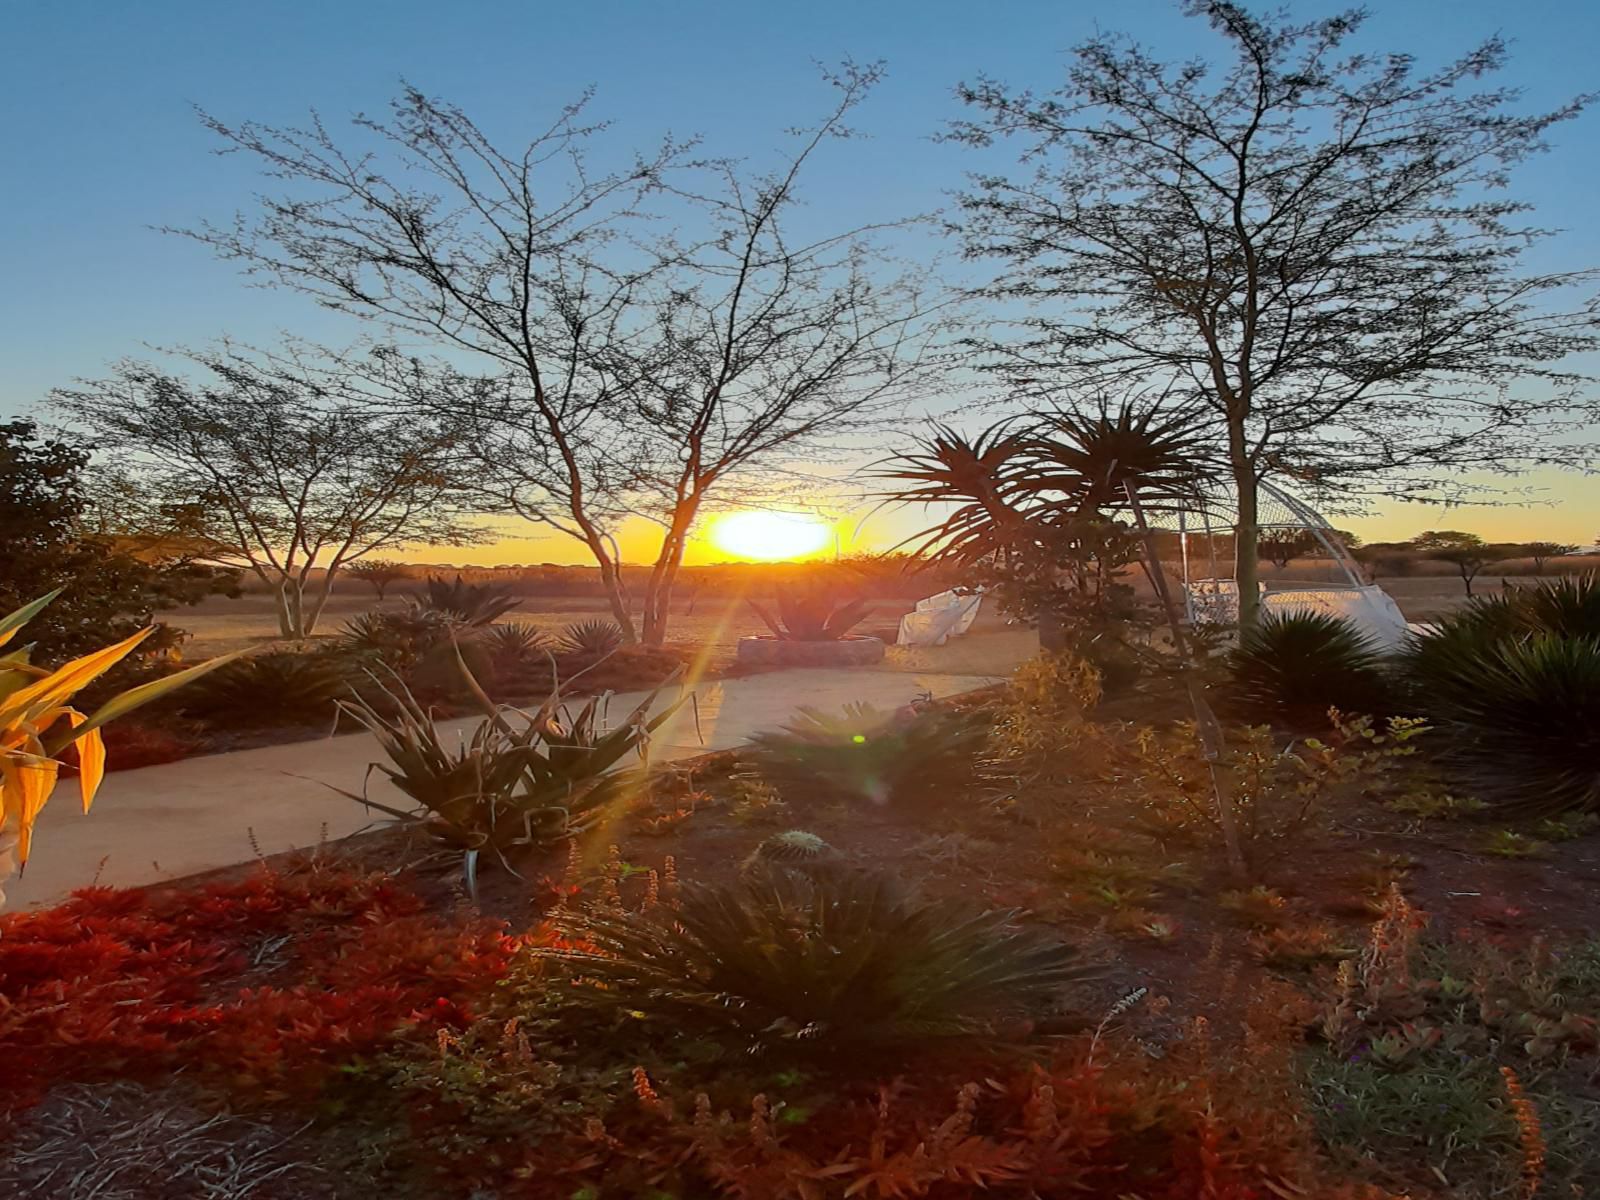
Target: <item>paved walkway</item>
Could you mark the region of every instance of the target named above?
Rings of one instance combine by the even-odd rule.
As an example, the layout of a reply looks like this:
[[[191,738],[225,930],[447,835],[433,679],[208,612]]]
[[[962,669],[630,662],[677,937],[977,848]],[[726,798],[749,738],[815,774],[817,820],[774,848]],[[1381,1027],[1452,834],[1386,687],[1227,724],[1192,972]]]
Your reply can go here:
[[[266,855],[348,836],[373,825],[373,814],[325,787],[327,783],[359,793],[377,747],[370,735],[360,734],[207,756],[108,775],[90,815],[84,817],[71,787],[65,785],[40,818],[27,873],[5,884],[7,911],[59,900],[70,890],[96,882],[117,887],[149,884],[251,860],[255,853],[250,837]],[[801,704],[834,711],[852,699],[893,708],[924,692],[948,696],[999,681],[984,675],[817,669],[784,671],[703,683],[697,689],[698,727],[690,704],[652,739],[652,759],[664,761],[737,746],[755,732],[781,726]],[[375,772],[370,784],[372,798],[405,805],[404,800]],[[609,711],[618,718],[645,697],[645,692],[614,695]],[[446,729],[469,731],[475,719],[444,722]]]

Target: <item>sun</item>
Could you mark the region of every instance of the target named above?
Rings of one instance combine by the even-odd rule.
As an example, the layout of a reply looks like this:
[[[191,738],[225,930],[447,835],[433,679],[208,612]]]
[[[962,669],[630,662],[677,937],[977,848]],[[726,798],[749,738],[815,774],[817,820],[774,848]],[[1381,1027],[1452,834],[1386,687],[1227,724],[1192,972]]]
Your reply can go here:
[[[722,515],[714,520],[710,533],[711,540],[720,550],[746,560],[775,561],[803,557],[823,549],[833,535],[828,523],[814,516],[802,513],[749,510]]]

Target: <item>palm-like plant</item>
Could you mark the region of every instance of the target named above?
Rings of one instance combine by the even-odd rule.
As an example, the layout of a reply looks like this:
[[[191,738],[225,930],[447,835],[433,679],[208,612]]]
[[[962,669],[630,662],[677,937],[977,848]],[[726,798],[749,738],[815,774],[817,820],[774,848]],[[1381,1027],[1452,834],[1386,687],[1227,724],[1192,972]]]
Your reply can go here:
[[[956,506],[944,519],[907,539],[900,546],[913,545],[913,553],[928,560],[969,565],[993,559],[1027,538],[1027,514],[1019,507],[1018,476],[1028,468],[1031,437],[1005,420],[969,439],[946,425],[936,424],[931,435],[917,440],[914,448],[880,462],[874,477],[901,485],[878,494],[883,503]]]
[[[1015,477],[1016,490],[1033,497],[1060,497],[1059,502],[1079,514],[1113,512],[1130,504],[1130,493],[1142,503],[1153,506],[1191,496],[1207,459],[1206,446],[1191,413],[1125,402],[1114,411],[1103,405],[1092,415],[1060,411],[1045,416],[1025,445],[1026,467]]]
[[[724,1030],[761,1047],[797,1042],[831,1048],[894,1043],[986,1032],[1003,1018],[1048,1004],[1091,973],[1075,950],[1048,933],[1019,929],[1007,913],[981,913],[949,900],[917,901],[883,877],[849,872],[806,878],[792,871],[756,872],[735,886],[686,888],[680,901],[631,914],[600,907],[565,914],[560,920],[561,948],[542,952],[571,967],[570,998],[587,1004],[628,1010],[677,1031]]]
[[[864,703],[850,703],[838,715],[803,706],[796,717],[779,730],[757,733],[750,741],[749,758],[789,797],[832,795],[881,803],[910,798],[920,784],[936,780],[946,784],[970,768],[987,741],[989,726],[980,714],[952,712],[938,707],[913,707],[886,713]]]

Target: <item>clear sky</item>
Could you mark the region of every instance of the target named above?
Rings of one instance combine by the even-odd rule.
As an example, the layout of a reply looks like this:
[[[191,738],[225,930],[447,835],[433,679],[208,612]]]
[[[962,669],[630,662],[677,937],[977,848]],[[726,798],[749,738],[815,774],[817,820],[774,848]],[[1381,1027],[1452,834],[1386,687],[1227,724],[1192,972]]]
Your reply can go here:
[[[930,138],[957,109],[951,86],[980,72],[1043,89],[1059,78],[1063,51],[1098,27],[1132,33],[1165,56],[1180,57],[1206,34],[1166,0],[995,0],[816,0],[803,4],[690,0],[577,4],[503,0],[254,0],[5,0],[0,5],[0,195],[0,413],[33,410],[51,386],[102,372],[108,362],[152,344],[202,343],[223,334],[266,343],[280,330],[342,343],[360,331],[293,295],[253,289],[200,246],[152,231],[246,208],[259,185],[249,162],[215,155],[191,108],[198,104],[226,119],[295,123],[313,106],[331,120],[383,107],[401,77],[467,108],[492,134],[510,140],[591,84],[599,89],[594,112],[614,120],[624,142],[646,146],[667,131],[701,134],[717,152],[759,156],[782,144],[781,129],[814,117],[829,100],[813,62],[886,58],[890,75],[855,122],[871,139],[832,147],[805,188],[817,221],[840,225],[934,209],[972,164],[960,150]],[[1515,40],[1509,81],[1525,88],[1529,106],[1550,106],[1599,83],[1600,5],[1591,0],[1379,0],[1366,34],[1368,45],[1442,59],[1499,30]],[[1600,181],[1600,111],[1558,128],[1556,149],[1523,171],[1515,191],[1537,204],[1541,222],[1566,231],[1539,266],[1600,265],[1600,225],[1593,217]],[[1554,506],[1453,512],[1396,508],[1351,525],[1369,538],[1403,537],[1427,527],[1472,528],[1492,538],[1554,537],[1587,543],[1600,534],[1600,479],[1530,478]],[[477,554],[479,562],[575,559],[555,544],[521,542]],[[1295,0],[1296,15],[1321,15],[1337,6]]]

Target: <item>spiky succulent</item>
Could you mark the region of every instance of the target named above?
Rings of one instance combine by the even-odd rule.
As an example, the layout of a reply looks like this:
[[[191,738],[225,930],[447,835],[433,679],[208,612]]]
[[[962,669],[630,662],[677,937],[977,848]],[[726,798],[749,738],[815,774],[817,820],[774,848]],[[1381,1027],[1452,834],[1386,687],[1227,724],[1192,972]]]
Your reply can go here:
[[[564,652],[599,656],[615,652],[623,643],[623,630],[615,622],[599,618],[582,621],[566,627],[559,639],[558,645]]]
[[[744,861],[741,868],[746,873],[782,869],[795,870],[803,872],[835,868],[842,859],[840,852],[818,835],[802,830],[788,830],[771,836],[763,840]]]
[[[1439,730],[1444,759],[1474,796],[1500,812],[1555,815],[1568,810],[1600,811],[1600,575],[1589,573],[1472,601],[1411,642],[1404,656],[1410,707],[1430,719]]]
[[[912,706],[888,713],[862,703],[850,703],[838,715],[803,706],[796,717],[779,730],[759,733],[752,737],[748,754],[761,773],[779,787],[787,799],[828,797],[885,802],[908,799],[924,784],[938,779],[946,783],[969,769],[988,738],[989,723],[978,714],[954,712],[944,708]]]
[[[1392,710],[1391,690],[1384,656],[1351,622],[1326,613],[1269,613],[1253,628],[1243,632],[1240,644],[1229,657],[1229,693],[1235,705],[1257,719],[1306,726],[1324,725],[1330,707],[1349,713],[1375,714]]]
[[[501,616],[517,607],[522,600],[506,585],[466,583],[458,573],[453,580],[447,581],[440,577],[428,577],[423,595],[414,603],[417,607],[443,614],[465,626],[482,627],[491,625]]]
[[[549,645],[550,640],[546,633],[530,622],[508,622],[491,625],[481,633],[481,642],[495,660],[519,664],[532,658]]]
[[[1051,1003],[1070,985],[1092,974],[1075,949],[1048,932],[1017,927],[1008,912],[978,912],[950,900],[917,900],[885,877],[849,872],[812,878],[788,871],[771,871],[722,887],[686,887],[680,900],[631,914],[600,905],[560,917],[561,948],[544,952],[570,965],[569,998],[585,1004],[622,1009],[675,1033],[725,1032],[764,1048],[800,1041],[830,1047],[909,1041],[989,1031],[998,1020]]]
[[[329,716],[336,701],[347,694],[351,678],[345,665],[329,655],[285,651],[232,660],[180,693],[182,711],[217,725],[259,726],[321,721]]]
[[[1446,663],[1437,648],[1433,652],[1426,712],[1443,736],[1445,764],[1481,799],[1501,813],[1552,816],[1574,811],[1600,811],[1600,637],[1565,638],[1546,633],[1527,638],[1512,638]]]

